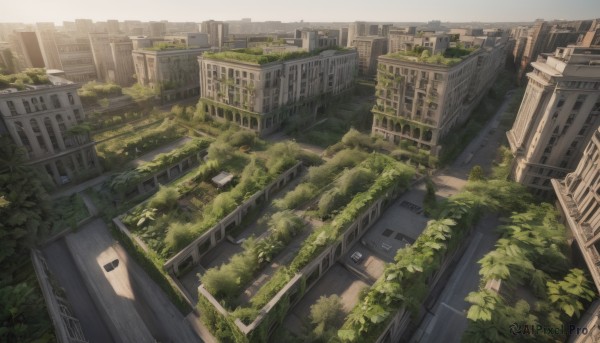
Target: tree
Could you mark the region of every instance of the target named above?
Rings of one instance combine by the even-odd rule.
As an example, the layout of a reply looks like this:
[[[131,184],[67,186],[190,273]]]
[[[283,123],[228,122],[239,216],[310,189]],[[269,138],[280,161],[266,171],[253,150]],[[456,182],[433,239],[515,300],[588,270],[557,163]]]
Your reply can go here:
[[[480,181],[485,179],[484,176],[484,172],[481,166],[479,165],[475,165],[471,170],[469,174],[468,179],[470,181]]]
[[[565,276],[563,280],[557,281],[549,281],[547,284],[549,301],[570,318],[574,316],[579,317],[584,307],[581,301],[591,301],[594,296],[594,292],[591,291],[589,287],[589,282],[581,269],[574,268]]]
[[[321,341],[328,342],[333,337],[337,335],[337,328],[340,327],[344,320],[344,314],[342,301],[340,297],[334,294],[328,297],[322,296],[318,299],[316,303],[311,306],[310,313],[310,320],[313,325],[313,333],[317,341]]]

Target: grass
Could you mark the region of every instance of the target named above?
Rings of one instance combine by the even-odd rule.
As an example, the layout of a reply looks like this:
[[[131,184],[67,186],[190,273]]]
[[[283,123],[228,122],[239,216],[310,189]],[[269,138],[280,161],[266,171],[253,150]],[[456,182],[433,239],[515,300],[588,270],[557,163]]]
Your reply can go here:
[[[457,64],[464,60],[469,55],[479,49],[477,48],[464,49],[464,48],[455,47],[453,48],[449,48],[442,54],[437,54],[432,56],[428,54],[423,54],[423,50],[409,51],[401,51],[384,55],[388,57],[396,59],[429,64],[440,64],[448,66],[452,66]]]
[[[260,65],[273,62],[290,60],[308,57],[315,56],[325,50],[329,50],[348,51],[346,49],[335,47],[331,47],[326,49],[320,49],[309,52],[303,51],[298,51],[279,53],[264,54],[262,49],[258,48],[243,49],[239,49],[214,53],[204,53],[203,58],[210,59],[230,61],[252,64],[256,64]]]

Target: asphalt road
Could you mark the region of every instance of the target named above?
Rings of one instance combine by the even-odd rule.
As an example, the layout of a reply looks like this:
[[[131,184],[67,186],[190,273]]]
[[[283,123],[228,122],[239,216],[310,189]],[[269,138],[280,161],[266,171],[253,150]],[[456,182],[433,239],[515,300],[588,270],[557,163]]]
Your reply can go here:
[[[59,267],[67,276],[61,284],[65,289],[72,288],[88,289],[91,300],[87,305],[94,304],[99,314],[95,318],[81,319],[84,332],[90,321],[99,323],[98,316],[105,322],[105,332],[110,332],[117,342],[201,342],[183,315],[179,312],[162,291],[136,263],[130,259],[126,252],[111,236],[102,220],[98,219],[82,227],[75,233],[70,234],[66,237],[64,246],[49,251],[48,260],[61,255],[57,250],[70,251],[70,256],[64,256]],[[113,270],[107,271],[104,265],[118,258],[118,264]],[[70,281],[76,275],[81,275],[78,283]],[[102,342],[111,340],[99,340]]]
[[[43,249],[43,253],[46,260],[47,264],[53,275],[65,292],[74,314],[79,320],[86,338],[91,343],[105,343],[115,342],[112,336],[98,309],[95,305],[89,293],[81,276],[78,271],[63,239],[60,239],[50,244]]]
[[[459,342],[468,324],[466,316],[469,306],[464,300],[467,294],[478,289],[480,280],[479,271],[480,267],[477,261],[493,249],[498,237],[494,231],[499,222],[495,216],[486,216],[478,223],[468,247],[458,264],[433,308],[423,321],[410,342],[438,342],[440,337],[444,337],[444,342],[450,343]],[[451,177],[466,181],[469,172],[473,166],[480,165],[486,172],[491,169],[496,152],[505,137],[505,132],[497,128],[502,115],[506,110],[512,98],[512,93],[506,95],[506,98],[494,116],[473,140],[451,166],[440,172],[433,180]]]

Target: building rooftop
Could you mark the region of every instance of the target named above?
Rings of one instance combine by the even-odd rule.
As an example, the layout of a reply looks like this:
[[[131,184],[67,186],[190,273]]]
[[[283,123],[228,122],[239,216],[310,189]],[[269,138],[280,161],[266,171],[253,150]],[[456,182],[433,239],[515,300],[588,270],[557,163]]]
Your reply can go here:
[[[202,57],[209,59],[221,60],[249,64],[260,65],[275,62],[286,61],[320,55],[334,55],[336,52],[349,51],[348,49],[336,47],[330,47],[324,50],[317,50],[309,52],[303,51],[297,51],[277,53],[265,53],[263,49],[259,48],[255,48],[239,49],[214,53],[205,53]]]
[[[45,69],[41,68],[30,68],[20,73],[5,75],[0,75],[0,94],[5,94],[28,90],[34,90],[56,86],[60,86],[64,85],[73,84],[73,82],[55,75],[49,75]]]
[[[401,51],[387,54],[381,57],[401,60],[418,63],[433,64],[452,66],[458,64],[472,54],[479,50],[479,47],[469,48],[450,47],[452,48],[447,48],[443,54],[429,55],[427,54],[423,55],[424,50]]]

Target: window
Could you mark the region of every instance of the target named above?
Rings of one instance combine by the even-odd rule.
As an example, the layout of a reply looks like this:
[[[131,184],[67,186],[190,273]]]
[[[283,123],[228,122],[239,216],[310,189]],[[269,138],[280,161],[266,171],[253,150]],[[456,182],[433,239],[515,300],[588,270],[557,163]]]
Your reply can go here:
[[[81,115],[79,109],[74,109],[73,111],[75,118],[77,122],[77,123],[81,123],[83,121],[81,117]]]
[[[11,113],[11,115],[16,115],[19,113],[16,110],[15,106],[13,102],[14,101],[7,101],[7,104]]]
[[[27,100],[23,99],[22,101],[25,108],[26,113],[31,113],[31,108],[29,102]]]
[[[61,108],[61,105],[59,100],[58,95],[54,94],[55,95],[51,95],[51,101],[55,109]]]
[[[75,104],[73,95],[71,93],[67,93],[67,96],[70,104],[73,105]]]

